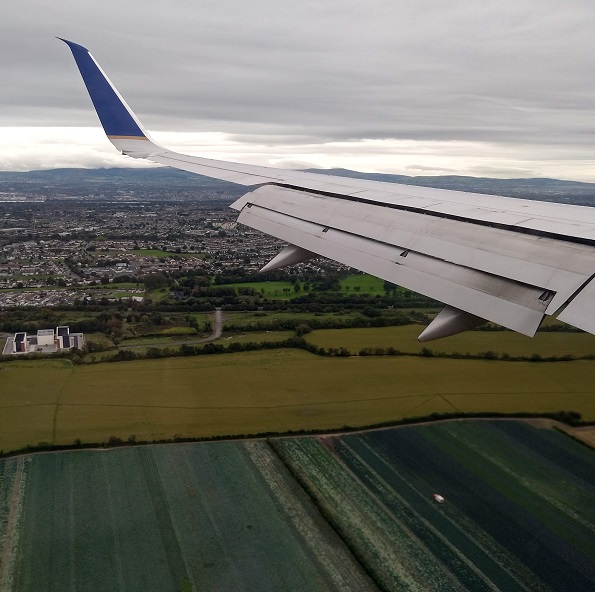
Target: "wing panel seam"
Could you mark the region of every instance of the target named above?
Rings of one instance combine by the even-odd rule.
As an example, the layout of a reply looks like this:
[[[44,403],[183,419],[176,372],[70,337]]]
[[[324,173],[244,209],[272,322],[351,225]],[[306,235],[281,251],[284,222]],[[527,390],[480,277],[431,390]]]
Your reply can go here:
[[[357,196],[344,194],[340,194],[282,183],[273,182],[272,185],[304,193],[310,193],[318,195],[340,199],[344,201],[349,201],[361,203],[378,207],[383,207],[403,211],[426,215],[438,218],[448,219],[473,224],[479,226],[494,228],[530,235],[541,237],[545,237],[572,243],[582,244],[595,247],[595,240],[565,235],[542,230],[507,224],[470,218],[444,212],[437,212],[432,210],[399,204],[394,204],[386,202],[379,203],[378,201],[372,200]]]

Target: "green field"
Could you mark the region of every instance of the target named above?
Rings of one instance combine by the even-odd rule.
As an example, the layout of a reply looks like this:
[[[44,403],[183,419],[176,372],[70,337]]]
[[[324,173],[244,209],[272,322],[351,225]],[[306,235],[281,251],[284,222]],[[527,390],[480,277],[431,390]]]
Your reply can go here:
[[[283,300],[292,298],[296,296],[293,286],[290,282],[280,281],[267,281],[265,282],[255,282],[241,283],[223,284],[219,286],[216,284],[212,287],[237,288],[249,288],[253,289],[257,292],[262,292],[264,297],[274,299],[279,299]]]
[[[354,274],[340,280],[341,291],[347,293],[362,294],[383,295],[385,294],[384,285],[384,280],[376,277],[365,274]]]
[[[147,292],[147,296],[154,302],[159,302],[165,298],[169,296],[169,288],[160,288]]]
[[[170,327],[161,331],[161,335],[169,336],[190,335],[196,335],[196,331],[193,327],[177,326],[173,326],[175,327]]]
[[[321,590],[374,591],[374,587],[332,529],[321,519],[311,502],[265,443],[221,443],[214,446],[152,446],[106,452],[92,451],[42,455],[0,462],[0,473],[5,483],[0,508],[0,536],[11,543],[0,571],[0,589],[4,592],[61,592],[65,590],[138,592],[243,591]]]
[[[510,421],[463,421],[375,431],[347,436],[274,440],[274,447],[329,520],[383,590],[504,590],[508,592],[532,590],[592,590],[595,585],[595,453],[555,431]],[[438,505],[432,495],[438,491],[447,501]]]
[[[0,363],[0,449],[6,451],[41,442],[70,445],[76,438],[86,442],[102,442],[113,436],[126,440],[131,434],[142,440],[170,439],[174,436],[203,437],[310,429],[322,430],[374,424],[435,413],[492,411],[497,413],[577,411],[587,420],[595,420],[595,361],[552,363],[513,362],[405,357],[366,357],[334,358],[318,357],[299,350],[274,350],[221,355],[73,366],[66,360],[22,361]]]
[[[244,592],[414,591],[443,592],[502,590],[507,592],[595,590],[595,453],[550,427],[547,422],[480,421],[468,420],[368,431],[359,434],[210,443],[162,445],[25,455],[0,461],[0,589],[4,592],[61,592],[65,590],[141,592],[198,592],[205,590]],[[447,500],[441,505],[433,497],[438,492]]]
[[[286,340],[292,337],[295,333],[291,331],[269,331],[265,332],[248,332],[224,336],[216,341],[214,342],[220,344],[227,345],[231,343],[245,343],[250,342],[254,343],[277,342]]]
[[[141,296],[141,294],[134,292],[133,292],[114,291],[109,293],[108,298],[124,299]]]
[[[384,281],[378,278],[364,274],[358,274],[346,277],[339,281],[340,291],[349,294],[358,294],[381,295],[385,295],[384,285]],[[237,288],[242,287],[247,287],[252,288],[258,292],[263,291],[265,297],[276,299],[289,299],[303,294],[303,291],[296,293],[292,283],[283,281],[270,281],[265,282],[258,282],[227,284],[225,286]]]
[[[595,336],[587,333],[561,332],[538,332],[533,339],[510,331],[470,331],[438,341],[420,344],[416,339],[425,327],[418,325],[407,325],[395,327],[316,330],[307,335],[307,340],[319,347],[330,348],[344,347],[354,354],[365,348],[384,348],[393,347],[401,352],[418,353],[424,348],[428,348],[437,353],[444,353],[450,355],[455,353],[476,355],[490,350],[500,355],[506,353],[511,356],[530,356],[536,353],[543,357],[568,355],[579,356],[595,354]]]

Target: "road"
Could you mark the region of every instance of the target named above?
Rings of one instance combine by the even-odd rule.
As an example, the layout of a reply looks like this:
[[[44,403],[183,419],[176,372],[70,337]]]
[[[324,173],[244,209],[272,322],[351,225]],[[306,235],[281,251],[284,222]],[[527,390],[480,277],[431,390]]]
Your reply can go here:
[[[208,338],[203,341],[208,341],[217,339],[221,337],[223,326],[223,318],[221,308],[217,307],[214,312],[214,324],[215,322],[213,334]]]

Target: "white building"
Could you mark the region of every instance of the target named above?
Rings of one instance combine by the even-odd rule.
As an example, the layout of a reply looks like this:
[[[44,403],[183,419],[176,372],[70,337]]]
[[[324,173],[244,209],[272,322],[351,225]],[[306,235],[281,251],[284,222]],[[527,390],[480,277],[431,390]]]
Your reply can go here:
[[[14,336],[7,339],[3,352],[4,355],[12,354],[33,353],[54,353],[63,350],[68,350],[74,348],[82,349],[84,345],[84,337],[83,333],[70,333],[68,326],[60,326],[55,329],[44,329],[38,330],[36,335],[29,335],[25,332],[18,332]]]

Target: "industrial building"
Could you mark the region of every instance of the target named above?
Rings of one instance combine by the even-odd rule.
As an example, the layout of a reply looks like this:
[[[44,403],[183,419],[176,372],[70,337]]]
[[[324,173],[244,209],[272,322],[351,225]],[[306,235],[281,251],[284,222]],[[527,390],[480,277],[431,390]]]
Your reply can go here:
[[[68,326],[59,326],[55,329],[42,329],[38,330],[36,335],[30,335],[25,332],[18,332],[14,336],[7,339],[3,352],[4,355],[30,353],[53,353],[74,348],[82,349],[84,345],[84,337],[83,333],[70,333]]]

